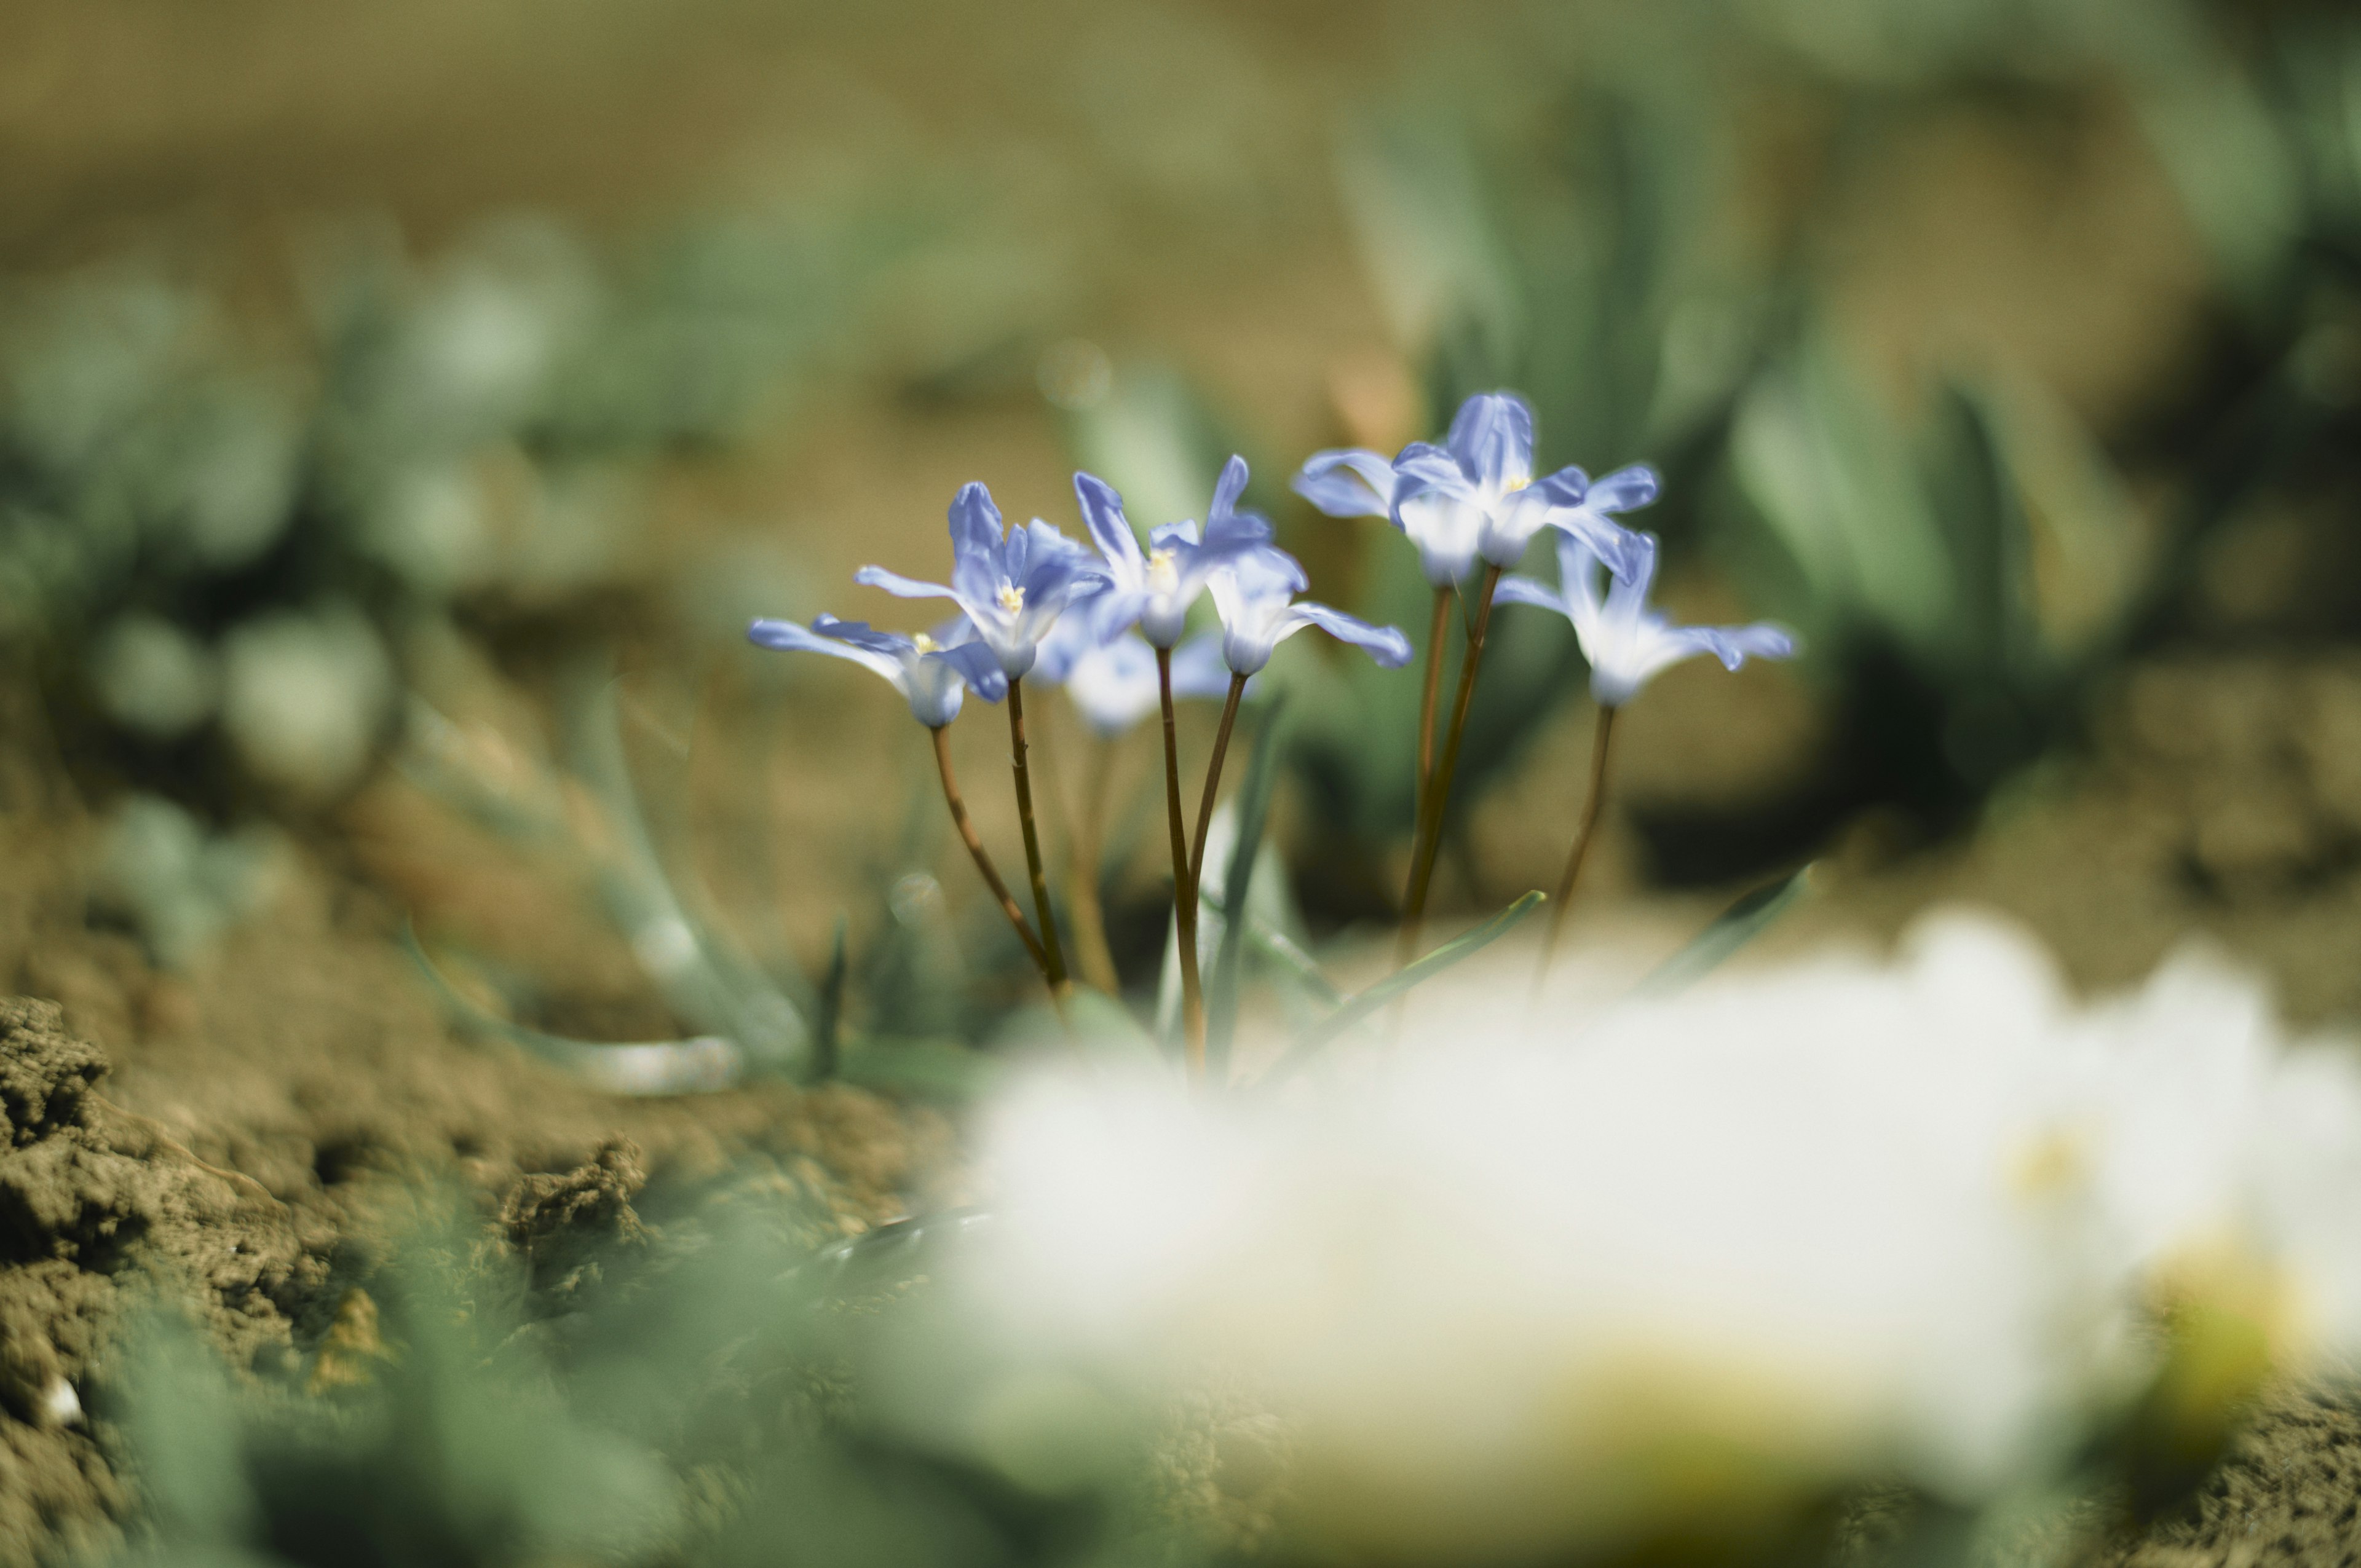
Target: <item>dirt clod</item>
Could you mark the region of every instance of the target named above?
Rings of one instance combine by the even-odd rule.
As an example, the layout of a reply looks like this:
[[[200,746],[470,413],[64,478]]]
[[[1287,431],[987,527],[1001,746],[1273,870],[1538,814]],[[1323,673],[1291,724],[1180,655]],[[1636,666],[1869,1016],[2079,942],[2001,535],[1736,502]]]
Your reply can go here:
[[[562,1293],[570,1292],[596,1273],[595,1255],[616,1245],[642,1242],[649,1234],[630,1201],[647,1180],[640,1148],[628,1138],[613,1137],[602,1142],[590,1160],[564,1173],[531,1173],[519,1179],[503,1200],[500,1222],[511,1245],[525,1257],[537,1285]]]

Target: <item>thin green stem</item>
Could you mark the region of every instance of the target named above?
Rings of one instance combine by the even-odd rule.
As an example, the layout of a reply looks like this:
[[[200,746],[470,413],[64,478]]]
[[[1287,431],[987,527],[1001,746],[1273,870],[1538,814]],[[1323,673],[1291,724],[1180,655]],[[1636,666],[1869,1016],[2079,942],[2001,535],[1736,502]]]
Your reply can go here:
[[[1009,682],[1006,703],[1010,721],[1015,791],[1042,949],[1043,970],[1054,995],[1061,1000],[1070,986],[1049,896],[1044,861],[1041,854],[1028,770],[1021,679]]]
[[[1189,865],[1190,886],[1193,894],[1200,887],[1207,840],[1228,745],[1248,676],[1233,674],[1221,717],[1202,791]]]
[[[933,727],[930,735],[947,804],[957,829],[976,867],[1036,965],[1041,970],[1046,982],[1052,983],[1047,956],[978,836],[957,784],[948,748],[947,727]]]
[[[1488,564],[1469,634],[1446,736],[1420,817],[1397,951],[1397,969],[1407,964],[1416,956],[1423,918],[1473,693],[1485,645],[1495,593],[1503,568]]]
[[[1598,709],[1593,745],[1588,792],[1559,885],[1543,939],[1533,981],[1533,994],[1537,999],[1543,985],[1565,924],[1566,911],[1601,815],[1607,785],[1609,753],[1617,707],[1602,704]]]
[[[1174,869],[1175,918],[1181,983],[1184,1050],[1191,1081],[1202,1082],[1205,1064],[1205,1019],[1197,951],[1197,903],[1190,872],[1191,858],[1180,793],[1170,649],[1157,649],[1171,858]]]
[[[1448,637],[1450,611],[1455,589],[1450,584],[1436,587],[1427,647],[1418,736],[1414,821],[1423,823],[1434,761],[1434,730],[1439,699],[1444,652]]]

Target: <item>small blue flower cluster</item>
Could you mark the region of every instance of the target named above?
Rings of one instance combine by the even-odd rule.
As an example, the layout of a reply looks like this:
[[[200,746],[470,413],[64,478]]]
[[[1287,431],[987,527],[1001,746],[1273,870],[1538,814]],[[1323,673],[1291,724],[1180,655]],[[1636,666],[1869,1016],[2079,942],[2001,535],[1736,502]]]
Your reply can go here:
[[[1192,1063],[1202,1063],[1202,1021],[1195,972],[1194,915],[1206,833],[1238,699],[1282,641],[1309,625],[1358,648],[1389,670],[1409,663],[1413,649],[1403,633],[1295,597],[1309,585],[1301,564],[1273,544],[1270,522],[1239,507],[1249,477],[1246,461],[1233,455],[1221,471],[1202,528],[1191,520],[1154,528],[1144,551],[1115,488],[1087,472],[1075,475],[1076,499],[1094,552],[1041,520],[1009,529],[982,483],[963,486],[949,510],[954,564],[947,585],[864,566],[854,580],[902,598],[948,598],[960,612],[928,633],[908,636],[822,615],[808,625],[758,619],[749,635],[762,646],[821,652],[861,663],[894,684],[935,738],[947,800],[975,861],[1059,998],[1067,984],[1038,852],[1027,773],[1022,697],[1026,678],[1063,685],[1087,723],[1103,736],[1120,733],[1161,707],[1184,999]],[[1793,639],[1773,626],[1675,627],[1645,602],[1655,573],[1656,541],[1613,520],[1654,500],[1660,485],[1653,469],[1631,466],[1594,481],[1577,466],[1534,477],[1532,413],[1517,396],[1488,392],[1467,400],[1442,444],[1412,443],[1392,459],[1365,449],[1320,452],[1302,466],[1292,488],[1330,516],[1382,516],[1415,543],[1437,601],[1420,739],[1419,817],[1403,927],[1403,962],[1411,956],[1491,609],[1496,601],[1547,608],[1568,617],[1588,663],[1601,722],[1591,798],[1561,887],[1561,907],[1597,817],[1610,718],[1664,667],[1708,652],[1734,671],[1748,657],[1787,657]],[[969,692],[1010,709],[1017,798],[1035,894],[1037,931],[1016,907],[969,823],[940,736]],[[1171,719],[1174,698],[1227,695],[1191,848],[1183,818]],[[1457,696],[1438,761],[1434,751],[1437,691],[1448,605],[1460,596],[1475,609]],[[1508,574],[1544,528],[1557,531],[1558,584]],[[1210,596],[1222,628],[1185,641],[1191,608]]]
[[[749,636],[765,647],[824,652],[862,663],[895,685],[922,725],[939,729],[957,716],[965,689],[995,703],[1027,675],[1067,685],[1090,724],[1106,733],[1125,729],[1156,706],[1156,651],[1173,652],[1181,642],[1189,612],[1199,597],[1211,593],[1224,628],[1216,643],[1209,635],[1171,660],[1176,694],[1218,696],[1227,674],[1251,677],[1267,664],[1278,642],[1310,625],[1365,649],[1385,668],[1408,663],[1411,644],[1399,630],[1375,627],[1322,604],[1294,601],[1308,581],[1300,564],[1272,544],[1268,520],[1236,507],[1249,477],[1246,463],[1234,455],[1222,471],[1202,533],[1193,519],[1157,527],[1144,552],[1114,488],[1087,472],[1075,475],[1077,499],[1096,554],[1041,520],[1010,530],[983,483],[963,486],[949,510],[953,565],[949,585],[918,581],[873,565],[857,572],[855,581],[903,598],[949,598],[961,613],[928,633],[909,637],[822,615],[808,628],[778,620],[756,620]]]
[[[1603,707],[1620,707],[1663,668],[1707,652],[1735,671],[1748,655],[1774,659],[1793,654],[1793,639],[1774,627],[1676,628],[1645,604],[1655,569],[1656,540],[1610,521],[1656,499],[1660,479],[1651,467],[1634,465],[1594,480],[1575,466],[1535,480],[1532,474],[1532,419],[1529,407],[1514,395],[1490,392],[1466,400],[1442,446],[1414,443],[1392,461],[1367,450],[1331,450],[1308,459],[1294,482],[1296,491],[1329,516],[1384,516],[1417,545],[1427,579],[1439,589],[1465,589],[1480,563],[1496,570],[1515,566],[1543,527],[1557,529],[1561,579],[1556,589],[1522,576],[1502,576],[1496,589],[1500,601],[1553,609],[1571,620],[1590,668],[1593,696]],[[1601,601],[1598,576],[1603,569],[1615,580]]]

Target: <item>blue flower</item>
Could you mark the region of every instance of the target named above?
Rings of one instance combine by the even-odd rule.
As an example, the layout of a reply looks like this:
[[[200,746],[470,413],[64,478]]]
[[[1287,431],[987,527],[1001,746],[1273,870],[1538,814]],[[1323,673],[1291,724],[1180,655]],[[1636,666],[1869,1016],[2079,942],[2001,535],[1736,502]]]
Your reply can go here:
[[[903,694],[918,721],[933,729],[949,724],[961,710],[963,689],[971,686],[990,702],[1004,698],[1008,682],[992,651],[975,639],[973,627],[966,616],[957,617],[917,637],[876,630],[865,623],[844,621],[822,613],[808,629],[784,620],[758,619],[751,623],[748,636],[755,644],[775,650],[819,652],[862,663],[892,683]]]
[[[1593,483],[1581,468],[1570,466],[1536,481],[1532,471],[1532,418],[1528,405],[1510,393],[1486,393],[1466,400],[1442,446],[1413,443],[1390,463],[1375,452],[1338,449],[1314,455],[1297,476],[1292,488],[1330,516],[1384,515],[1419,546],[1424,576],[1437,587],[1465,580],[1479,560],[1502,567],[1516,565],[1536,532],[1552,525],[1583,540],[1620,577],[1630,564],[1623,530],[1607,517],[1653,501],[1657,479],[1646,467],[1629,467]]]
[[[1319,603],[1292,603],[1292,596],[1308,584],[1300,564],[1275,548],[1246,555],[1211,574],[1208,585],[1224,625],[1222,650],[1224,663],[1235,674],[1255,674],[1266,666],[1277,644],[1306,626],[1317,626],[1341,640],[1363,648],[1381,668],[1398,668],[1411,660],[1410,641],[1397,628],[1377,627]]]
[[[1002,516],[983,485],[971,482],[958,492],[948,513],[955,560],[950,586],[916,581],[871,565],[855,573],[855,582],[906,598],[939,597],[952,598],[973,624],[977,639],[993,653],[1007,680],[1020,680],[1034,664],[1038,644],[1071,603],[1105,589],[1109,573],[1085,550],[1040,520],[1003,533]]]
[[[1568,536],[1558,543],[1562,581],[1556,588],[1521,575],[1504,577],[1496,593],[1500,602],[1533,605],[1559,611],[1571,620],[1591,670],[1591,693],[1602,707],[1618,707],[1629,702],[1650,679],[1668,666],[1702,653],[1713,653],[1729,670],[1737,670],[1747,657],[1787,658],[1795,652],[1795,641],[1785,631],[1766,622],[1742,627],[1676,627],[1645,603],[1655,571],[1656,542],[1653,534],[1632,533],[1632,575],[1610,582],[1602,601],[1598,580],[1601,561],[1580,538]]]
[[[1109,738],[1127,731],[1161,706],[1156,649],[1128,629],[1103,641],[1093,629],[1092,617],[1079,615],[1064,619],[1042,645],[1033,679],[1062,683],[1074,707],[1093,731]],[[1172,680],[1175,697],[1218,697],[1225,694],[1230,674],[1221,660],[1219,635],[1208,632],[1183,643],[1171,656]]]
[[[1193,521],[1159,526],[1150,534],[1150,549],[1143,554],[1116,491],[1089,473],[1076,473],[1074,484],[1082,516],[1107,565],[1114,586],[1092,606],[1092,620],[1103,633],[1136,623],[1151,646],[1170,649],[1181,641],[1188,613],[1213,572],[1227,563],[1269,546],[1271,525],[1260,514],[1235,510],[1249,478],[1245,459],[1233,455],[1221,471],[1202,538]]]

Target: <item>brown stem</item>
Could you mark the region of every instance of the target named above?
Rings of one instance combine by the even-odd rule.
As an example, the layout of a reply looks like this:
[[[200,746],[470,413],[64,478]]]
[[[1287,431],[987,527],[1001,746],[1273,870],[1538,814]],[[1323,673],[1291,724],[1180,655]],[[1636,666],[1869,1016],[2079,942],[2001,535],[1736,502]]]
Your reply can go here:
[[[1435,720],[1439,699],[1444,652],[1447,641],[1450,609],[1455,590],[1448,583],[1436,587],[1426,657],[1418,737],[1414,821],[1423,822],[1433,764]]]
[[[946,727],[934,727],[930,732],[947,803],[955,825],[978,870],[1046,981],[1050,979],[1047,957],[1019,907],[980,840],[958,787],[950,757]]]
[[[1484,651],[1496,587],[1504,569],[1488,564],[1461,670],[1445,740],[1421,812],[1397,952],[1397,969],[1405,965],[1416,955],[1428,895],[1477,672]]]
[[[1616,707],[1602,704],[1598,709],[1592,754],[1588,793],[1550,915],[1533,982],[1534,995],[1539,996],[1563,929],[1567,908],[1600,817],[1605,795]]]
[[[1191,859],[1180,793],[1170,649],[1157,649],[1170,832],[1174,875],[1177,940],[1181,983],[1184,1045],[1188,1072],[1192,1081],[1202,1081],[1205,1068],[1205,1020],[1197,952],[1197,905],[1190,874]]]
[[[1190,882],[1192,894],[1201,887],[1206,845],[1226,752],[1247,676],[1233,674],[1219,724],[1202,791],[1190,861]]]
[[[1012,766],[1017,807],[1042,950],[1042,967],[1054,996],[1062,997],[1070,985],[1049,893],[1045,866],[1040,848],[1029,776],[1020,677],[1009,682],[1007,698],[1012,746]]]
[[[1087,982],[1109,995],[1119,994],[1120,983],[1105,927],[1099,884],[1105,814],[1115,761],[1113,747],[1107,738],[1099,735],[1093,739],[1090,774],[1082,817],[1074,833],[1068,869],[1068,895],[1078,967]]]

